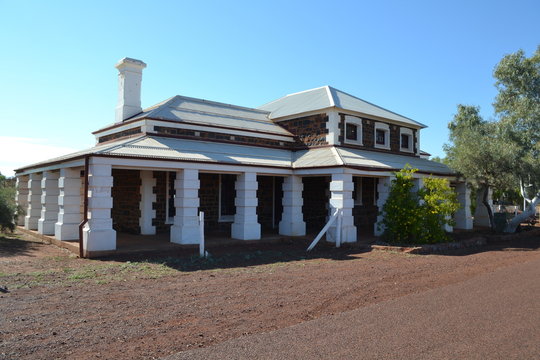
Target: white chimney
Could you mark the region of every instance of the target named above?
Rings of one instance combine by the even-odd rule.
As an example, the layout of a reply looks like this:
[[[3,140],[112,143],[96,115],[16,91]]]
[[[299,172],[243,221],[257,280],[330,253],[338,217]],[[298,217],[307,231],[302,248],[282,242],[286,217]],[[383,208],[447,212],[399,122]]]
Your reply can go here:
[[[119,71],[118,80],[119,78],[118,101],[116,108],[116,124],[139,113],[142,112],[141,103],[141,93],[142,71],[147,65],[143,61],[125,57],[118,62],[115,66]]]

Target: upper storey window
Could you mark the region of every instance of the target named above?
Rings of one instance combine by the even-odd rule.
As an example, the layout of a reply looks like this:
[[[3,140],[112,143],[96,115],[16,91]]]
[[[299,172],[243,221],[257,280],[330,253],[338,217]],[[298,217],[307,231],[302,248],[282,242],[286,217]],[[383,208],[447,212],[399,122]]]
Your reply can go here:
[[[362,145],[362,119],[353,116],[345,115],[345,131],[344,142],[349,144]]]
[[[374,133],[375,141],[375,147],[377,148],[386,149],[390,149],[390,129],[388,124],[376,122],[375,125],[375,135]]]
[[[407,128],[400,128],[400,150],[406,152],[413,152],[413,132],[411,129]]]

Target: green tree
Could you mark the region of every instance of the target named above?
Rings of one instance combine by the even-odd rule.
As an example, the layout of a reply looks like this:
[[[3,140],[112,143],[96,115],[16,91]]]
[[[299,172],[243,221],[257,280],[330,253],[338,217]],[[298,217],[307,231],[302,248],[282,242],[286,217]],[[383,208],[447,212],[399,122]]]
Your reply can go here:
[[[511,144],[516,154],[514,167],[512,171],[521,193],[529,206],[522,214],[516,217],[508,224],[506,231],[512,232],[527,218],[535,214],[536,205],[540,202],[540,45],[531,57],[527,58],[521,49],[515,53],[505,56],[495,68],[494,75],[498,92],[494,105],[495,111],[500,120],[499,124],[503,140],[506,144]]]
[[[480,116],[478,107],[472,106],[458,105],[458,111],[448,126],[450,133],[450,144],[445,144],[444,149],[447,155],[448,164],[466,178],[471,185],[483,192],[483,203],[489,215],[491,226],[494,230],[493,212],[488,202],[489,188],[510,189],[514,183],[513,170],[515,166],[516,152],[512,143],[506,143],[501,135],[501,131],[497,122],[490,122],[485,120]]]
[[[24,211],[19,207],[18,207],[15,201],[15,195],[16,191],[15,186],[15,182],[13,178],[7,178],[0,173],[0,231],[7,231],[5,230],[13,231],[15,228],[15,222],[17,218]]]

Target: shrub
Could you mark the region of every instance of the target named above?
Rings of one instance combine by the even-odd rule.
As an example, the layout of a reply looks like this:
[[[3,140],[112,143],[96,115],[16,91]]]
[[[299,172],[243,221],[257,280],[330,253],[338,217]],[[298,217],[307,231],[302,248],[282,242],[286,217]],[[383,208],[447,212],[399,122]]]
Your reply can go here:
[[[383,237],[389,242],[395,244],[411,244],[434,243],[447,241],[448,237],[444,230],[444,225],[453,225],[452,215],[458,210],[459,206],[455,192],[451,189],[448,180],[429,177],[424,180],[424,187],[418,191],[414,191],[413,174],[418,170],[406,165],[404,169],[395,173],[395,178],[391,184],[388,198],[382,210],[383,220],[377,225],[384,229]]]
[[[15,228],[15,224],[17,217],[23,213],[23,210],[16,204],[15,199],[15,184],[14,179],[10,179],[0,174],[0,231],[13,231]]]

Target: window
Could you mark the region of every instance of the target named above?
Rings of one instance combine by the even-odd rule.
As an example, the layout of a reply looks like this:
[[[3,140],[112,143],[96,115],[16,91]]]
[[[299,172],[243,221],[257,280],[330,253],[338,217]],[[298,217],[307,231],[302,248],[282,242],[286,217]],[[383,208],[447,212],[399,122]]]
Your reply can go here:
[[[375,148],[387,149],[388,151],[390,148],[390,143],[389,138],[390,128],[388,124],[376,122],[375,125],[375,145],[374,143]]]
[[[358,138],[357,125],[349,123],[347,123],[346,126],[346,139],[349,140],[357,140]]]
[[[235,199],[236,195],[235,186],[236,179],[236,175],[228,174],[219,174],[219,222],[230,222],[234,221],[234,216],[236,212]]]
[[[400,150],[402,151],[409,152],[413,152],[413,130],[408,128],[402,128],[404,127],[400,128]]]
[[[386,138],[386,134],[384,130],[378,129],[376,131],[376,143],[380,145],[385,145]]]
[[[410,136],[406,134],[401,134],[401,148],[404,149],[408,149],[410,146]]]
[[[354,116],[346,115],[345,118],[345,131],[344,142],[349,144],[362,145],[362,119]]]

